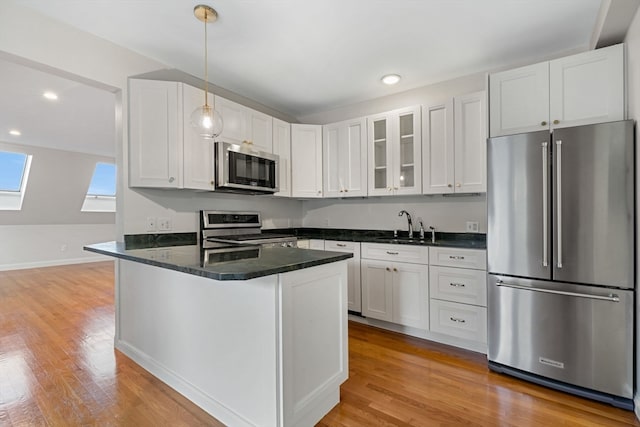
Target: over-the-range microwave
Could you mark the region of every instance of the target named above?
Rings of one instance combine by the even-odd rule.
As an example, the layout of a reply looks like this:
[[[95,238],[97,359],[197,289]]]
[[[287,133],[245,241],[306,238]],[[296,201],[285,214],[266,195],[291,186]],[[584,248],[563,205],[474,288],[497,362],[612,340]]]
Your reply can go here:
[[[279,157],[273,154],[255,150],[251,144],[245,143],[240,145],[224,142],[215,142],[215,160],[216,190],[259,194],[279,192]]]

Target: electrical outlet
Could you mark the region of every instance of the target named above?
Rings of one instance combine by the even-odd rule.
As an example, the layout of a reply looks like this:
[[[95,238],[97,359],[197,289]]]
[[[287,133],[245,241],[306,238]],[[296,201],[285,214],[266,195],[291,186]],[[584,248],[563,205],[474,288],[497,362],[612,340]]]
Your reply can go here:
[[[168,231],[171,230],[171,219],[169,218],[164,217],[160,217],[157,222],[158,230],[164,231]]]
[[[471,221],[467,221],[466,224],[466,231],[469,232],[478,232],[479,230],[479,223],[477,222]]]
[[[329,226],[329,219],[327,218],[326,217],[323,221],[323,225],[325,226]]]
[[[147,231],[156,231],[156,218],[154,217],[147,217],[146,224]]]

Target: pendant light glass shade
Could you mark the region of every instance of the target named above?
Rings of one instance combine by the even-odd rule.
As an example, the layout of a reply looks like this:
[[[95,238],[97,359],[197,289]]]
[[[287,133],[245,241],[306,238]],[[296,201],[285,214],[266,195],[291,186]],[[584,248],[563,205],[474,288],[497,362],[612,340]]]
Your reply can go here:
[[[222,133],[223,127],[223,121],[221,115],[213,107],[208,104],[208,65],[207,60],[208,56],[207,41],[207,24],[217,21],[218,13],[211,7],[204,5],[197,5],[194,9],[194,14],[199,21],[204,22],[204,29],[205,41],[204,45],[205,79],[204,92],[205,104],[195,109],[190,116],[191,125],[194,129],[202,138],[209,139],[214,139]]]
[[[202,138],[209,139],[215,138],[221,134],[223,129],[223,121],[221,115],[212,107],[206,104],[195,109],[192,113],[190,117],[191,124],[194,129]]]

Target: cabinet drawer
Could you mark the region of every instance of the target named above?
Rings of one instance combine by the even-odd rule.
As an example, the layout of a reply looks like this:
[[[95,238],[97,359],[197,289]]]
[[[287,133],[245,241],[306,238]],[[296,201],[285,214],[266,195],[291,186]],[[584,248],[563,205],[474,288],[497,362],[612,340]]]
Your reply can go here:
[[[356,246],[359,248],[360,242],[338,241],[325,240],[324,249],[328,251],[350,252],[353,253],[357,251]]]
[[[364,243],[362,246],[362,258],[373,259],[387,261],[394,261],[418,264],[428,264],[428,248],[426,247],[403,245],[386,244],[368,243]]]
[[[487,308],[463,304],[431,299],[430,304],[430,327],[431,331],[478,342],[486,343],[487,339]]]
[[[486,307],[487,294],[486,287],[486,272],[482,270],[477,270],[435,266],[430,266],[430,297],[432,298]]]
[[[429,247],[429,261],[430,265],[477,269],[482,270],[486,270],[486,250],[450,248],[434,247]]]

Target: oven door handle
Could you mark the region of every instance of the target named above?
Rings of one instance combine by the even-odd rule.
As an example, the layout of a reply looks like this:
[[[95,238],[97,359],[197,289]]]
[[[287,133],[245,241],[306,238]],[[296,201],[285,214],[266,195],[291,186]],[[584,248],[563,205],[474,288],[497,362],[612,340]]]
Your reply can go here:
[[[615,294],[603,295],[595,295],[573,292],[555,290],[547,289],[535,288],[527,286],[513,284],[505,282],[499,279],[495,282],[497,286],[513,288],[515,289],[532,291],[537,292],[554,294],[568,296],[579,297],[598,300],[602,300],[614,302],[619,302],[620,300],[619,296]]]

